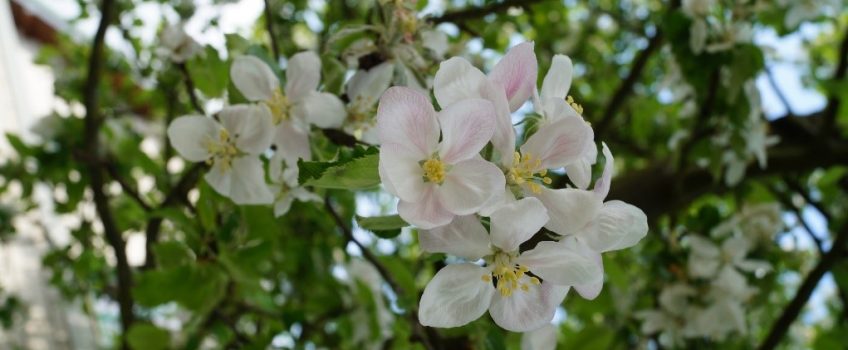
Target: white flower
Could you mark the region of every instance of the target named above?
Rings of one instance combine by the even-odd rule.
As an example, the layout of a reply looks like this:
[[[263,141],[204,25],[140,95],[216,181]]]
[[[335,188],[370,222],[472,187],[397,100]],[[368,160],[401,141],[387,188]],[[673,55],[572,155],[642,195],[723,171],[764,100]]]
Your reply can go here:
[[[721,25],[717,28],[720,36],[719,41],[713,42],[705,46],[705,51],[709,53],[713,53],[730,50],[736,45],[738,44],[751,42],[753,35],[753,29],[751,24],[746,22],[735,22],[733,23],[726,23]]]
[[[383,341],[391,336],[394,317],[382,296],[382,289],[383,280],[376,268],[360,259],[353,259],[344,267],[350,276],[349,284],[354,290],[358,289],[355,281],[362,283],[371,292],[374,302],[374,310],[370,309],[367,305],[355,302],[355,308],[351,316],[354,326],[353,343],[366,345],[368,349],[382,349]],[[372,329],[372,317],[376,316],[378,329]],[[376,338],[374,334],[380,334]]]
[[[789,29],[793,29],[805,21],[812,20],[822,15],[831,14],[840,9],[840,3],[836,0],[786,0],[781,1],[782,5],[789,5],[784,20],[785,26]]]
[[[553,190],[544,188],[538,196],[551,213],[555,213],[545,227],[558,234],[573,238],[587,245],[595,252],[595,259],[598,265],[602,265],[600,253],[627,248],[633,246],[646,236],[648,229],[647,218],[640,208],[617,200],[603,202],[609,191],[612,174],[614,170],[614,160],[610,151],[604,143],[603,152],[606,159],[603,175],[596,183],[593,191],[570,188]],[[600,293],[603,283],[602,279],[593,284],[573,286],[583,298],[593,299]]]
[[[483,267],[470,263],[451,264],[440,270],[425,288],[419,305],[419,320],[423,325],[437,327],[456,327],[464,325],[480,317],[488,310],[494,321],[504,329],[519,332],[535,330],[552,320],[556,306],[562,301],[571,285],[593,282],[601,276],[601,271],[586,253],[587,249],[574,241],[540,242],[531,250],[519,253],[519,245],[532,237],[548,219],[545,208],[537,198],[527,198],[504,205],[492,214],[489,233],[475,216],[458,217],[449,225],[420,233],[419,239],[422,249],[429,252],[440,252],[458,256],[473,261],[483,258],[487,264]]]
[[[273,135],[270,112],[264,106],[246,105],[227,106],[216,115],[219,122],[204,116],[183,116],[173,121],[168,128],[168,138],[178,153],[188,160],[196,162],[204,161],[213,166],[204,177],[211,187],[221,194],[230,198],[237,204],[270,204],[274,199],[265,182],[263,166],[259,156],[269,148]]]
[[[521,350],[555,350],[557,346],[557,342],[558,330],[556,326],[549,324],[536,330],[523,333],[521,340]]]
[[[376,104],[380,97],[389,86],[392,80],[395,66],[392,62],[385,62],[366,71],[362,70],[357,71],[347,83],[346,93],[350,101],[347,107],[348,120],[345,124],[345,130],[359,139],[370,144],[378,144],[379,140],[375,126],[377,121],[374,117]]]
[[[714,4],[714,0],[683,0],[681,6],[683,11],[688,17],[693,18],[702,17],[708,14],[711,8]]]
[[[494,117],[491,103],[482,99],[466,99],[450,105],[436,113],[427,96],[409,88],[401,87],[392,87],[383,94],[379,104],[377,116],[378,129],[381,146],[379,167],[381,179],[389,192],[399,197],[398,212],[404,220],[425,230],[447,224],[457,215],[468,215],[477,212],[499,188],[503,188],[505,181],[503,174],[495,165],[484,160],[478,154],[492,136]]]
[[[738,270],[753,272],[759,269],[770,270],[770,265],[765,261],[745,259],[751,248],[751,242],[743,236],[736,236],[726,239],[720,247],[708,239],[697,235],[688,236],[689,245],[691,249],[688,264],[689,273],[694,277],[713,278],[723,273],[732,273],[740,276],[723,276],[726,280],[730,278],[734,282],[745,281],[744,276],[739,275]],[[733,286],[727,286],[733,288],[740,287],[740,282]]]
[[[430,30],[425,30],[420,33],[422,41],[423,46],[428,49],[432,51],[436,59],[442,59],[449,48],[448,38],[447,34],[441,31],[434,29]]]
[[[743,308],[741,302],[730,299],[722,299],[714,302],[704,308],[698,309],[698,312],[694,314],[690,321],[691,324],[689,337],[708,337],[718,341],[724,341],[729,334],[736,332],[744,335],[747,331],[747,324],[745,318],[745,313]]]
[[[286,83],[284,89],[280,89],[278,78],[267,64],[254,56],[240,56],[235,59],[231,67],[230,74],[233,83],[242,95],[250,101],[263,103],[270,109],[276,129],[274,142],[278,147],[278,152],[286,153],[286,159],[297,161],[299,157],[307,160],[311,158],[308,136],[310,124],[323,128],[333,128],[341,126],[346,114],[343,103],[333,94],[316,91],[320,82],[321,62],[317,54],[308,51],[296,54],[289,59],[286,71]]]
[[[182,24],[172,24],[165,26],[160,34],[160,40],[161,44],[160,53],[176,63],[182,63],[190,59],[202,51],[203,47],[198,44],[193,38],[186,33]]]
[[[690,301],[698,292],[686,284],[678,284],[666,286],[661,292],[659,298],[659,308],[655,310],[645,310],[637,312],[635,316],[643,321],[641,328],[642,333],[648,335],[658,333],[662,333],[660,339],[661,343],[666,346],[672,346],[680,343],[685,335],[689,335],[692,331],[688,321],[690,315],[697,313],[697,308],[691,305]]]
[[[708,29],[707,22],[702,18],[694,19],[690,28],[690,41],[689,39],[690,48],[694,54],[701,54],[704,50],[708,36]]]
[[[309,191],[305,188],[299,185],[298,178],[299,170],[296,164],[293,164],[285,160],[282,153],[278,152],[271,159],[269,166],[269,173],[272,183],[269,187],[274,196],[274,216],[279,217],[286,214],[289,210],[293,201],[296,200],[304,202],[308,201],[321,202],[321,197]]]
[[[565,55],[555,55],[542,84],[541,92],[534,94],[534,103],[537,113],[543,116],[543,122],[539,129],[545,130],[554,123],[564,119],[582,120],[583,107],[577,103],[568,93],[573,79],[573,67],[571,59]],[[597,148],[594,142],[594,135],[587,123],[585,127],[576,129],[583,129],[584,136],[588,136],[579,143],[575,142],[569,150],[579,152],[579,157],[565,164],[566,174],[573,183],[580,189],[586,189],[591,181],[591,166],[596,163],[597,153]]]

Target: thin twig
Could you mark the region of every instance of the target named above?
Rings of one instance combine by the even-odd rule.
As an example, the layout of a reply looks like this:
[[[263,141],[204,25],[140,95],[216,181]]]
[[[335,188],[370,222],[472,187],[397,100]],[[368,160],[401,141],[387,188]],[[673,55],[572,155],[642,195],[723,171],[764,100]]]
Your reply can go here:
[[[158,208],[163,209],[181,202],[190,206],[187,196],[188,192],[195,186],[200,177],[201,172],[206,169],[205,163],[197,163],[184,173],[178,181],[176,185],[170,190]],[[153,245],[158,242],[163,218],[156,216],[149,219],[147,223],[145,235],[146,237],[146,253],[144,269],[150,269],[156,265],[153,256]]]
[[[787,176],[784,176],[783,179],[787,186],[793,191],[801,195],[805,202],[816,208],[825,219],[829,223],[833,221],[833,217],[831,213],[819,202],[813,199],[810,194],[808,190],[797,181]]]
[[[532,4],[541,2],[545,0],[506,0],[504,1],[490,4],[485,6],[477,7],[472,7],[464,9],[447,12],[440,16],[431,18],[430,21],[435,24],[446,22],[451,22],[455,23],[468,20],[478,19],[494,13],[503,13],[508,9],[512,7],[527,7]]]
[[[148,213],[151,209],[150,205],[144,200],[136,189],[128,182],[126,178],[121,175],[118,168],[115,163],[111,161],[108,161],[103,163],[104,168],[106,169],[112,179],[119,183],[121,187],[123,192],[135,201],[140,206]]]
[[[195,86],[185,63],[178,63],[177,66],[183,75],[186,88],[188,94],[192,105],[195,110],[200,114],[205,115],[205,110],[201,105],[195,91]]]
[[[95,36],[93,40],[91,53],[88,63],[88,70],[83,92],[83,102],[86,112],[84,123],[85,150],[90,157],[86,162],[96,209],[103,227],[104,234],[108,243],[114,251],[117,268],[118,290],[117,296],[120,312],[122,331],[122,348],[127,349],[128,345],[126,335],[134,321],[132,289],[132,273],[126,256],[125,243],[114,219],[109,203],[109,199],[104,190],[105,181],[102,168],[103,164],[100,158],[99,131],[103,121],[103,116],[99,108],[100,97],[99,88],[104,63],[105,45],[104,41],[107,30],[111,22],[116,16],[116,8],[114,0],[103,0],[100,8],[101,16]]]
[[[787,194],[780,190],[775,186],[771,185],[769,189],[782,204],[786,208],[793,212],[799,223],[807,233],[808,235],[814,242],[820,255],[825,253],[822,240],[815,233],[815,232],[804,218],[800,210],[794,204]]]
[[[802,283],[793,299],[787,304],[779,318],[775,321],[766,337],[758,348],[760,350],[770,350],[776,348],[782,338],[788,331],[790,326],[797,318],[818,284],[825,274],[842,259],[846,257],[846,243],[848,243],[848,225],[846,225],[834,241],[830,251],[823,255],[818,264],[809,273]]]
[[[281,58],[278,45],[276,39],[273,28],[273,14],[271,10],[270,0],[264,0],[264,8],[266,28],[270,39],[270,44],[276,63],[279,64]]]
[[[765,70],[766,76],[773,90],[779,99],[786,109],[789,115],[795,115],[791,106],[787,98],[783,92],[780,88],[770,68],[766,66]]]

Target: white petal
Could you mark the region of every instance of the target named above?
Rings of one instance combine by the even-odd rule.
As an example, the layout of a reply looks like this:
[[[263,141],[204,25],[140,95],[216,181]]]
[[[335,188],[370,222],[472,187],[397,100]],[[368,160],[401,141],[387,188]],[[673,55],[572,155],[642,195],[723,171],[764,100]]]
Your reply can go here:
[[[542,203],[536,198],[528,197],[517,201],[505,204],[491,215],[491,242],[505,252],[510,252],[518,250],[520,244],[524,242],[530,238],[547,223],[548,219],[547,211]]]
[[[593,300],[599,295],[602,290],[604,282],[604,278],[600,278],[595,281],[590,283],[578,285],[573,286],[575,290],[580,295],[585,299],[589,300]],[[594,252],[590,250],[583,250],[584,255],[589,256],[600,268],[603,272],[603,260],[601,254]]]
[[[229,132],[231,137],[235,139],[236,147],[240,150],[249,154],[259,154],[265,152],[270,146],[272,142],[274,134],[274,130],[271,113],[264,105],[233,105],[225,107],[218,113],[218,117],[221,123]]]
[[[579,242],[575,240],[565,240],[558,242],[546,241],[538,243],[535,248],[521,254],[517,259],[517,263],[527,266],[531,272],[542,278],[544,281],[558,285],[565,286],[581,285],[594,283],[603,278],[603,270],[588,253],[585,248],[580,246]]]
[[[495,83],[487,82],[483,87],[481,91],[482,97],[493,103],[495,114],[495,125],[493,134],[491,140],[494,148],[500,156],[500,164],[507,166],[511,166],[515,149],[515,131],[512,122],[508,102],[503,88]]]
[[[621,201],[616,200],[605,203],[596,217],[585,231],[580,233],[579,237],[583,240],[594,250],[598,252],[604,252],[628,248],[633,246],[646,236],[648,229],[647,217],[641,209]]]
[[[184,158],[190,161],[198,162],[206,160],[211,156],[206,146],[206,142],[211,141],[217,141],[219,136],[219,131],[222,127],[212,119],[204,116],[183,116],[172,121],[168,128],[168,137],[175,150]]]
[[[419,304],[419,322],[425,326],[446,328],[459,327],[477,319],[485,313],[491,301],[495,291],[492,283],[483,281],[482,276],[491,274],[488,270],[476,265],[466,263],[449,265],[440,270],[426,286]]]
[[[430,230],[422,230],[419,234],[419,244],[422,250],[432,253],[444,253],[460,257],[472,261],[479,259],[491,253],[489,239],[489,235],[484,227],[474,214],[467,216],[456,217],[450,224]]]
[[[406,146],[397,144],[386,143],[381,146],[379,153],[380,155],[381,178],[383,182],[391,184],[392,193],[398,196],[404,201],[414,202],[419,200],[426,186],[433,186],[433,184],[425,183],[423,177],[423,170],[419,164],[420,158],[417,156],[415,151]]]
[[[583,190],[587,189],[591,181],[591,165],[582,158],[574,163],[570,164],[565,167],[566,173],[570,181],[579,189]]]
[[[490,140],[494,131],[495,115],[492,103],[483,99],[475,98],[460,101],[449,106],[438,113],[438,118],[442,133],[442,139],[439,152],[441,160],[448,164],[452,164],[469,159],[477,155],[480,151]]]
[[[558,98],[547,98],[545,99],[540,99],[542,113],[547,121],[552,122],[562,119],[574,117],[576,118],[583,119],[583,117],[568,103],[564,99]]]
[[[292,116],[303,120],[320,128],[337,128],[341,126],[347,115],[347,112],[344,105],[340,99],[332,94],[324,92],[313,92],[304,93],[304,97],[297,103],[292,106]]]
[[[204,178],[209,185],[217,192],[223,196],[229,197],[231,192],[233,172],[232,169],[224,169],[221,165],[216,162],[204,176]]]
[[[398,203],[398,213],[405,221],[422,229],[431,229],[448,224],[454,219],[455,215],[445,209],[432,186],[426,187],[421,196],[417,202],[406,202],[402,200]]]
[[[304,98],[311,92],[315,92],[320,82],[321,64],[320,59],[316,53],[311,51],[306,51],[294,55],[288,61],[286,72],[286,78],[285,94],[291,102],[297,102]]]
[[[489,309],[490,314],[496,324],[507,330],[515,332],[524,332],[533,330],[551,322],[557,307],[565,297],[568,291],[569,287],[558,286],[544,282],[540,285],[530,285],[529,291],[516,290],[510,296],[506,297],[496,293],[492,299],[492,303]],[[529,279],[526,275],[522,283],[529,283]]]
[[[274,143],[276,146],[275,157],[279,154],[282,159],[292,166],[296,166],[299,158],[307,161],[311,160],[311,152],[308,133],[298,130],[291,121],[283,121],[275,127]]]
[[[275,90],[279,89],[279,80],[269,66],[262,60],[254,56],[245,55],[236,57],[233,62],[230,69],[230,75],[233,83],[242,95],[250,101],[267,101],[272,99]]]
[[[274,205],[274,213],[275,217],[280,217],[286,214],[290,209],[293,201],[293,197],[289,195],[286,195],[281,198],[277,199]]]
[[[521,350],[555,350],[557,345],[558,328],[554,325],[548,324],[536,330],[524,333],[521,340]]]
[[[233,200],[234,203],[242,205],[247,204],[255,205],[262,204],[271,204],[274,200],[273,195],[265,182],[265,178],[262,163],[256,156],[245,156],[236,158],[232,164],[232,173],[229,197]]]
[[[353,105],[363,109],[370,109],[378,100],[384,91],[390,86],[394,71],[394,63],[390,62],[385,62],[367,71],[360,70],[348,81],[346,93],[352,104]]]
[[[479,215],[484,216],[491,216],[491,214],[502,206],[508,203],[513,202],[517,199],[507,186],[502,190],[496,190],[494,195],[484,204],[478,212]]]
[[[493,164],[484,160],[480,156],[453,165],[447,173],[444,183],[438,186],[437,190],[444,206],[447,210],[457,215],[468,215],[476,212],[498,191],[505,186],[505,178],[500,169]],[[397,188],[398,184],[393,176],[393,183]]]
[[[537,196],[543,203],[547,209],[550,219],[545,227],[558,234],[563,235],[573,235],[578,233],[586,227],[597,215],[603,204],[595,195],[594,192],[570,188],[553,190],[543,187],[541,193]]]
[[[435,112],[427,96],[410,88],[400,87],[392,87],[387,90],[380,99],[377,115],[377,124],[381,145],[390,143],[414,146],[419,161],[428,158],[437,147],[440,134],[439,127]]]
[[[521,148],[522,155],[529,154],[542,160],[539,169],[548,169],[559,168],[581,159],[588,143],[593,141],[593,130],[580,118],[573,117],[557,120],[544,127],[531,136]]]
[[[536,85],[538,70],[538,65],[534,50],[534,42],[524,42],[510,49],[493,69],[490,75],[491,80],[497,83],[504,88],[510,107],[510,111],[514,112],[524,104],[530,97]]]
[[[572,82],[573,68],[572,61],[568,56],[559,54],[554,56],[550,67],[543,81],[540,96],[541,99],[554,98],[561,99],[565,99],[569,91]]]
[[[470,98],[476,98],[481,96],[481,89],[487,78],[482,72],[465,59],[460,57],[454,57],[441,63],[434,79],[434,94],[439,105],[444,108],[458,101]]]
[[[606,198],[609,192],[611,184],[611,180],[614,173],[614,160],[612,155],[609,149],[604,142],[602,145],[603,152],[605,159],[605,164],[603,172],[601,177],[595,182],[594,192],[602,199]]]
[[[750,240],[744,236],[739,235],[728,238],[722,243],[721,250],[724,255],[734,262],[742,261],[751,249],[752,248],[752,244]]]
[[[436,57],[440,59],[444,56],[449,47],[448,38],[447,34],[441,31],[433,29],[434,30],[425,30],[420,32],[421,37],[424,47],[432,50]]]

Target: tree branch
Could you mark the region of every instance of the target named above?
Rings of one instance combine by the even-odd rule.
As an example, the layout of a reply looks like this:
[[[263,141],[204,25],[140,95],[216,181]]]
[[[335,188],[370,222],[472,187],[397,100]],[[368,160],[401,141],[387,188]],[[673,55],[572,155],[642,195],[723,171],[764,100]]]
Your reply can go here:
[[[809,237],[813,240],[820,255],[824,255],[825,253],[822,240],[818,237],[804,218],[803,218],[801,210],[795,206],[788,194],[780,190],[775,186],[771,185],[769,189],[782,204],[786,208],[792,211],[799,223],[807,233]]]
[[[617,88],[595,128],[595,135],[601,135],[608,128],[613,118],[623,106],[625,101],[632,93],[633,87],[640,77],[651,56],[661,47],[664,39],[662,30],[658,29],[653,37],[651,37],[647,47],[640,52],[638,56],[634,59],[633,64],[627,76]]]
[[[789,115],[795,115],[791,106],[787,98],[777,83],[771,70],[767,67],[763,70],[765,70],[766,76],[773,90],[779,99],[786,109]]]
[[[103,162],[103,165],[110,176],[114,180],[118,182],[122,189],[124,193],[134,200],[140,206],[148,213],[151,209],[150,205],[145,201],[134,187],[127,181],[125,177],[121,175],[118,168],[115,163],[111,161]]]
[[[447,12],[437,17],[433,17],[429,20],[435,24],[447,22],[460,22],[468,20],[478,19],[494,13],[502,13],[512,7],[527,7],[532,4],[541,2],[545,0],[506,0],[501,2],[479,7],[471,7],[464,9]]]
[[[177,66],[181,72],[184,78],[185,86],[186,84],[186,90],[189,96],[191,104],[196,111],[204,116],[206,114],[203,107],[201,105],[195,91],[195,86],[185,63],[178,63]]]
[[[206,169],[205,163],[198,163],[185,172],[175,186],[172,188],[158,208],[166,208],[181,202],[188,204],[187,194],[195,185],[199,179],[202,171]],[[161,225],[163,221],[163,217],[153,217],[148,220],[145,233],[146,239],[145,245],[146,251],[144,268],[148,269],[155,266],[155,260],[153,256],[153,245],[158,242],[161,229]]]
[[[846,243],[848,243],[848,226],[845,226],[834,242],[830,251],[821,257],[819,262],[810,272],[800,286],[795,296],[784,309],[781,315],[775,322],[766,337],[758,348],[760,350],[770,350],[775,348],[786,333],[791,325],[798,316],[809,299],[822,277],[839,261],[846,256]]]
[[[132,278],[132,273],[126,256],[125,243],[114,219],[109,203],[109,199],[104,190],[105,182],[102,168],[103,164],[100,158],[99,131],[103,121],[103,117],[99,109],[99,84],[101,79],[104,62],[105,45],[104,41],[106,32],[111,22],[116,16],[116,8],[114,0],[103,0],[100,7],[101,16],[95,36],[93,40],[91,53],[88,62],[88,70],[83,92],[83,101],[86,111],[84,122],[85,150],[90,157],[86,161],[96,209],[103,227],[105,238],[114,251],[117,267],[118,290],[117,297],[121,314],[122,338],[122,348],[127,349],[126,334],[134,321],[133,308],[133,299],[131,294]]]
[[[279,49],[274,32],[273,28],[273,15],[270,4],[270,0],[264,0],[264,9],[266,29],[268,33],[270,40],[270,45],[276,62],[275,63],[279,64],[280,58],[280,54]]]

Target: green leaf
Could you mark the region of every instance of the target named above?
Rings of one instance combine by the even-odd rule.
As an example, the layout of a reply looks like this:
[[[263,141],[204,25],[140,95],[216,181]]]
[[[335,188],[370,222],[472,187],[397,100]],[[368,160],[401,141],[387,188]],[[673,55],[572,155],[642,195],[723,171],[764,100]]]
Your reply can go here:
[[[139,323],[132,326],[128,332],[127,336],[127,340],[131,348],[137,350],[161,350],[168,349],[170,346],[170,335],[167,331],[150,324],[143,323]]]
[[[391,216],[366,217],[356,216],[356,220],[358,225],[363,228],[371,231],[381,238],[393,238],[400,234],[401,230],[400,229],[410,225],[397,215],[389,215]]]
[[[194,253],[184,243],[177,241],[168,241],[166,242],[160,242],[154,245],[153,249],[158,265],[167,268],[187,264],[195,260]]]
[[[212,46],[207,46],[204,55],[200,55],[187,64],[187,68],[196,88],[202,92],[205,96],[212,97],[218,97],[222,95],[227,88],[229,81],[229,64],[225,61],[220,59],[217,51]]]
[[[299,182],[304,185],[322,188],[354,190],[371,188],[380,184],[380,179],[378,171],[379,156],[375,147],[366,149],[357,149],[351,159],[345,161],[327,162],[309,162],[300,160],[298,164],[299,170]]]

